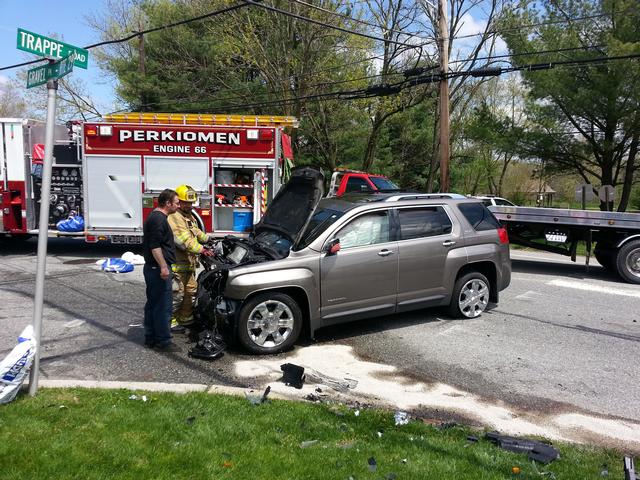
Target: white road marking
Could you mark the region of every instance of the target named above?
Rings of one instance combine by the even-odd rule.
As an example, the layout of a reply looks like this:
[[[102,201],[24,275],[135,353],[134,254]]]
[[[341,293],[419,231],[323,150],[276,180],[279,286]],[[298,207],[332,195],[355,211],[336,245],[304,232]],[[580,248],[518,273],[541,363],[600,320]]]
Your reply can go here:
[[[526,291],[526,292],[515,297],[513,297],[517,300],[533,300],[537,297],[541,295],[540,293],[533,291]]]
[[[78,319],[75,319],[64,324],[63,326],[66,328],[72,328],[80,326],[87,322],[83,321],[85,320]]]
[[[613,295],[634,297],[636,298],[640,298],[640,291],[633,291],[627,290],[621,287],[615,288],[591,284],[580,281],[573,281],[560,279],[556,279],[546,283],[546,285],[553,286],[576,289],[577,290],[588,291]]]

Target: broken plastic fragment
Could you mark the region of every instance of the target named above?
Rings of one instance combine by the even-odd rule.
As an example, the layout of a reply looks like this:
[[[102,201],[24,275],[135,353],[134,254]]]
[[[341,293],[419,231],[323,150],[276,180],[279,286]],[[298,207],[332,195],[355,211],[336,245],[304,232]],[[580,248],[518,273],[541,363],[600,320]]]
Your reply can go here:
[[[383,432],[382,431],[378,431],[377,434],[380,439],[383,435]]]
[[[305,441],[301,442],[300,447],[302,448],[306,448],[316,444],[319,441],[317,440],[308,440],[310,441]]]
[[[295,388],[301,389],[305,380],[304,367],[289,363],[285,363],[280,367],[283,372],[283,377],[282,379],[285,385],[292,386]]]
[[[137,395],[133,394],[135,395],[130,395],[128,398],[131,400],[136,400],[138,398]]]
[[[377,469],[377,463],[374,457],[370,457],[368,460],[368,465],[369,469],[371,472],[375,472]]]
[[[396,411],[394,415],[395,423],[396,426],[401,425],[405,425],[409,423],[410,416],[409,413],[402,411]]]
[[[141,398],[143,402],[147,402],[147,398],[146,395],[143,395]]]
[[[356,410],[355,409],[354,414],[356,417],[360,415],[360,411],[359,410]]]

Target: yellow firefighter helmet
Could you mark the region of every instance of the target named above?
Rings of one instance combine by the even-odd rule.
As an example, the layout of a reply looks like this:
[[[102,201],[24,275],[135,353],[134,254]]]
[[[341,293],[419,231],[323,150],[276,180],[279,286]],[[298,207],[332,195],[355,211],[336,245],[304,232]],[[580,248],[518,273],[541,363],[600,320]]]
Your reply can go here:
[[[195,190],[189,185],[184,184],[179,186],[175,190],[178,196],[179,200],[187,202],[195,202],[197,199],[197,195]]]

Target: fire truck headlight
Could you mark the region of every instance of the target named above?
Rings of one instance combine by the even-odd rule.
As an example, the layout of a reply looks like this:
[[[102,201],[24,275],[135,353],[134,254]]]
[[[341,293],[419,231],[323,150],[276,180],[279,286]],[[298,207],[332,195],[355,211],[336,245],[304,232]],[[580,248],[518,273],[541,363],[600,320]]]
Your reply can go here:
[[[247,140],[258,140],[259,136],[259,130],[255,129],[248,129],[246,132],[247,136]]]

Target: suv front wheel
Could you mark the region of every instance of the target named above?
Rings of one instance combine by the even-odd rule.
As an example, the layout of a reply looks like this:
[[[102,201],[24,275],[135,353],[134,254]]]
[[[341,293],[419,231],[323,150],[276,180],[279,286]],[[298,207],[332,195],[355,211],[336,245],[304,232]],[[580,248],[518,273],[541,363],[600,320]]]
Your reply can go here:
[[[478,272],[470,272],[460,277],[455,284],[449,309],[449,313],[456,318],[477,318],[487,307],[489,300],[490,289],[489,282],[485,276]]]
[[[238,337],[241,344],[252,352],[260,354],[269,354],[278,353],[291,347],[300,335],[303,320],[301,310],[295,300],[286,294],[274,292],[265,292],[252,298],[241,308],[238,319]]]

